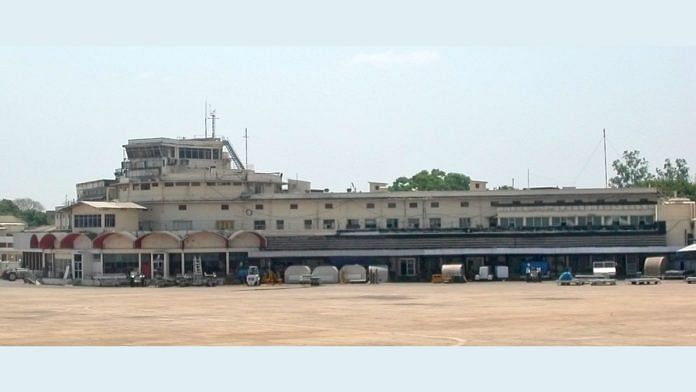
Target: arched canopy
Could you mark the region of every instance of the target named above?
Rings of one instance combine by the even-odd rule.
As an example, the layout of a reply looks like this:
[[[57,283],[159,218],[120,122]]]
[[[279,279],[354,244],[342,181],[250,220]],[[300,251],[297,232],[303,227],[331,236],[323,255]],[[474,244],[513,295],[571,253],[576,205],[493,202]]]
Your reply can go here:
[[[109,249],[107,248],[116,249],[132,249],[137,238],[130,233],[126,232],[109,232],[98,235],[93,241],[94,248]]]
[[[173,249],[175,248],[180,249],[182,246],[182,238],[175,234],[167,231],[162,231],[160,232],[153,232],[142,235],[135,242],[135,248],[154,249]]]
[[[267,241],[265,237],[261,234],[257,232],[253,231],[238,231],[229,236],[230,247],[235,248],[257,248],[262,249],[266,248]]]
[[[82,233],[70,233],[61,239],[60,242],[59,247],[63,249],[84,249],[92,247],[92,242],[90,238],[86,235]]]
[[[54,249],[55,247],[55,243],[56,237],[52,234],[48,233],[43,236],[39,242],[39,247],[42,249]]]
[[[216,232],[203,231],[201,232],[191,233],[185,237],[184,242],[184,248],[188,249],[193,248],[228,248],[228,241],[226,237]]]
[[[33,234],[30,239],[30,248],[39,248],[39,241],[37,236],[35,235],[37,234]]]

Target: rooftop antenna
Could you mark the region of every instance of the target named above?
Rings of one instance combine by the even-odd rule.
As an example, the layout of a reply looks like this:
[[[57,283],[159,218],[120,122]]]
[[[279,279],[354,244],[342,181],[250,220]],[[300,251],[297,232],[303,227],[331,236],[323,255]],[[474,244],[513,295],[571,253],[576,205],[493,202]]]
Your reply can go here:
[[[528,167],[527,174],[527,189],[530,189],[530,171]]]
[[[208,116],[208,107],[207,98],[205,101],[204,119],[205,127],[204,125],[205,134],[205,138],[207,138],[208,130],[207,124]]]
[[[606,143],[606,131],[604,127],[603,132],[604,154],[604,166],[605,182],[604,184],[606,189],[608,186],[607,167],[607,162]]]
[[[216,110],[212,110],[210,113],[211,125],[211,130],[212,138],[215,138],[215,123],[216,119],[220,119],[216,116]],[[207,132],[206,135],[207,137]]]
[[[245,167],[249,168],[248,167],[248,135],[247,128],[245,128],[245,132],[244,136],[245,142]]]

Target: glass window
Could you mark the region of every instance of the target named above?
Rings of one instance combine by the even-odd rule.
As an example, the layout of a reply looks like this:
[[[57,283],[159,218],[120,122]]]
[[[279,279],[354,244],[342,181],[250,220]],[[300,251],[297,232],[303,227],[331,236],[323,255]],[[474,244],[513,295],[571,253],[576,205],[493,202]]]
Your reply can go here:
[[[367,209],[373,209],[375,208],[375,204],[373,203],[367,203],[366,206]]]
[[[418,203],[416,202],[410,202],[409,204],[409,208],[416,208],[418,207]]]
[[[415,263],[415,259],[410,258],[412,259],[401,259],[400,262],[400,275],[403,276],[415,276],[416,272]]]
[[[115,227],[115,214],[105,214],[104,217],[104,226],[107,227]]]
[[[430,204],[431,208],[439,208],[439,202],[431,202]]]
[[[469,202],[465,201],[461,201],[460,203],[460,207],[469,207]]]
[[[222,204],[221,206],[221,210],[229,210],[229,205],[227,204]]]
[[[394,203],[390,202],[389,204],[388,202],[388,208],[396,208],[396,203]]]
[[[217,221],[216,222],[216,229],[219,230],[230,230],[234,229],[234,220],[219,220]]]
[[[284,230],[284,220],[276,220],[276,229],[279,230]]]
[[[429,227],[432,228],[441,228],[441,218],[430,218],[429,221]]]
[[[347,223],[346,228],[349,229],[360,229],[360,224],[358,219],[347,219]]]
[[[312,220],[306,219],[308,220],[304,220],[304,225],[305,229],[312,229]]]
[[[298,208],[298,204],[293,204],[295,203],[291,204],[290,205],[290,209],[297,210]]]
[[[368,229],[375,229],[377,228],[377,224],[376,219],[365,219],[365,228]]]
[[[87,228],[102,227],[101,222],[101,215],[93,214],[88,215],[74,215],[74,227],[79,228]]]
[[[409,218],[407,221],[407,227],[410,228],[418,229],[420,226],[420,219],[418,218]]]
[[[263,210],[264,208],[263,204],[256,204],[255,207],[256,210]]]
[[[325,205],[325,209],[333,209],[333,204],[331,203],[326,203]]]
[[[255,220],[254,223],[254,229],[257,230],[265,230],[266,228],[266,224],[265,220]]]
[[[460,217],[459,220],[459,227],[462,228],[470,228],[471,226],[471,218],[467,217]]]
[[[183,204],[182,205],[178,205],[178,210],[182,211],[186,211],[187,209],[187,205]]]
[[[395,229],[399,227],[398,221],[400,221],[396,218],[390,218],[386,220],[386,227],[389,229]]]
[[[326,219],[324,220],[323,221],[323,228],[329,230],[335,229],[335,220],[333,219]]]

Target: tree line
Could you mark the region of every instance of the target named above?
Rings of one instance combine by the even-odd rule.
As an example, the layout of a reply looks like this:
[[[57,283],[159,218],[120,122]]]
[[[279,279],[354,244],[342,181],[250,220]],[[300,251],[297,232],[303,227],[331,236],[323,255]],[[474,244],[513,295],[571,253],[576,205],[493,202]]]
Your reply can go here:
[[[650,187],[658,189],[660,194],[667,197],[671,197],[675,195],[696,200],[696,178],[692,177],[686,159],[678,158],[673,161],[669,158],[665,160],[662,168],[656,168],[653,173],[647,160],[641,156],[639,150],[632,151],[624,151],[622,158],[615,160],[612,164],[615,174],[609,181],[608,186],[619,188],[634,187]],[[438,169],[423,170],[410,177],[398,177],[389,188],[390,191],[440,191],[469,190],[471,178],[463,173],[448,172]],[[516,189],[510,186],[504,185],[497,189]]]
[[[669,158],[665,159],[664,163],[662,168],[656,168],[654,173],[650,170],[650,166],[647,160],[640,155],[640,151],[635,150],[631,151],[624,151],[622,158],[614,161],[612,165],[616,175],[610,179],[609,186],[620,188],[633,187],[649,187],[656,188],[664,196],[673,196],[686,197],[696,201],[696,178],[691,177],[689,168],[686,160],[682,158],[675,159],[673,163]]]
[[[10,215],[22,219],[28,226],[33,227],[40,226],[48,224],[47,216],[41,203],[28,198],[20,198],[14,200],[4,199],[0,200],[0,215]]]

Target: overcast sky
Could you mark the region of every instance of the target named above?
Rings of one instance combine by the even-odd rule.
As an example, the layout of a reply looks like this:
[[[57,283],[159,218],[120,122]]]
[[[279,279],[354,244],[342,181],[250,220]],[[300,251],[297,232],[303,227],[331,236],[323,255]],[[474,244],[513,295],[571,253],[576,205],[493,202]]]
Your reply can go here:
[[[376,47],[304,48],[178,48],[0,47],[0,139],[3,167],[0,171],[0,198],[31,197],[51,208],[75,197],[75,183],[101,178],[111,178],[123,157],[122,146],[129,138],[202,136],[205,99],[219,114],[218,134],[228,137],[244,160],[243,128],[249,128],[249,161],[259,171],[279,172],[312,182],[313,187],[344,191],[352,184],[366,192],[368,181],[391,182],[397,177],[432,168],[464,173],[476,179],[489,181],[489,187],[512,183],[525,188],[529,168],[532,186],[602,187],[605,179],[601,143],[602,128],[607,128],[609,164],[627,149],[639,149],[655,168],[666,158],[683,157],[696,168],[696,71],[696,48],[497,48],[475,47],[441,48]]]

